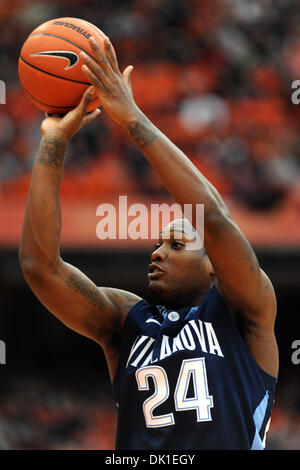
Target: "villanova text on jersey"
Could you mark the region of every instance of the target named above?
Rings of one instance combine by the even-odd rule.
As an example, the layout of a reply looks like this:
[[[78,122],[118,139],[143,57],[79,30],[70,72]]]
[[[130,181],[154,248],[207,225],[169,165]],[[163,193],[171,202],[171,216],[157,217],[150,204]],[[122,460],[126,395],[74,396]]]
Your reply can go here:
[[[243,340],[233,320],[225,303],[215,287],[203,299],[199,306],[176,311],[170,310],[165,312],[162,307],[148,304],[144,299],[139,302],[131,309],[126,319],[122,336],[119,364],[113,384],[114,392],[118,408],[118,422],[116,444],[116,449],[139,450],[201,450],[224,449],[255,450],[264,449],[266,434],[273,404],[276,379],[265,372],[256,363]]]

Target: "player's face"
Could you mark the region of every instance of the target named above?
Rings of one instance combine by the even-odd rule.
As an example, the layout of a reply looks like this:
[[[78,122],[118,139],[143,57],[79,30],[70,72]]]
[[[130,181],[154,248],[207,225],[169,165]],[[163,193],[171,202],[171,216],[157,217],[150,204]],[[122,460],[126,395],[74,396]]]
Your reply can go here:
[[[165,228],[160,234],[159,239],[151,256],[151,262],[148,275],[150,291],[157,296],[166,305],[175,307],[195,305],[200,301],[204,294],[208,292],[212,285],[214,278],[214,274],[212,266],[204,248],[195,249],[195,232],[191,224],[185,219],[176,219]]]

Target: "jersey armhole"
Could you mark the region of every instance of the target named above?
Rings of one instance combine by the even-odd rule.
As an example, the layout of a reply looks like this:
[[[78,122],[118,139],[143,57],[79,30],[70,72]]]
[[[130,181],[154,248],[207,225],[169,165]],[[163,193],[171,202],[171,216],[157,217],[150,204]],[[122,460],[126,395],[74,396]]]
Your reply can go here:
[[[264,370],[257,362],[254,358],[250,350],[235,323],[236,332],[237,330],[237,335],[241,344],[249,358],[254,365],[254,366],[263,377],[270,383],[274,386],[277,382],[278,381],[278,377],[273,376]],[[234,324],[234,320],[232,319],[232,320]]]
[[[119,376],[121,365],[123,358],[121,357],[121,353],[123,349],[124,345],[124,333],[127,328],[131,326],[127,325],[129,324],[131,320],[135,313],[135,311],[143,305],[148,304],[148,303],[145,299],[141,299],[141,300],[131,307],[126,316],[122,330],[121,335],[120,341],[119,356],[118,363],[114,377],[112,383],[112,387],[116,396],[116,382]]]

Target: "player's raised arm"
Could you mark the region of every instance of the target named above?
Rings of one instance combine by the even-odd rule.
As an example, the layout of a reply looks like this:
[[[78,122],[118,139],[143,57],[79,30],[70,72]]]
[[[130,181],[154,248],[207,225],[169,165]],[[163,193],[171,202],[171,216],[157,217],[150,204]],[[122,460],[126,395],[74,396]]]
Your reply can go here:
[[[214,268],[219,287],[231,311],[241,326],[251,350],[259,364],[275,376],[278,367],[276,341],[274,335],[274,324],[276,312],[276,301],[274,291],[270,281],[260,268],[254,252],[242,233],[230,216],[225,204],[219,193],[191,162],[163,133],[159,131],[141,111],[136,104],[133,97],[130,78],[132,67],[128,66],[121,75],[110,42],[106,41],[105,55],[101,51],[92,37],[90,41],[98,64],[90,60],[86,55],[82,54],[85,64],[83,70],[89,80],[96,88],[105,110],[115,121],[126,129],[160,177],[163,183],[176,202],[180,204],[204,205],[204,241],[206,250]],[[196,221],[193,217],[192,223],[196,227]]]
[[[118,359],[118,340],[123,324],[124,318],[131,307],[141,299],[137,296],[117,289],[99,288],[90,279],[77,269],[61,259],[59,250],[61,229],[61,211],[59,195],[65,155],[68,142],[79,129],[97,116],[98,110],[86,115],[86,110],[93,94],[92,87],[84,94],[79,106],[62,118],[56,117],[47,117],[41,124],[42,137],[37,158],[34,165],[19,248],[19,260],[25,279],[42,304],[66,325],[75,331],[96,341],[103,347],[112,379]]]

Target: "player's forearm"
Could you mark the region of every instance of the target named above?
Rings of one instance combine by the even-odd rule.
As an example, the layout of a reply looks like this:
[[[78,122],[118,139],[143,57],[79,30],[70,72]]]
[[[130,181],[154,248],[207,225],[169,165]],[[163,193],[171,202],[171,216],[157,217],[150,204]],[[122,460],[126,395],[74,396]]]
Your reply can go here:
[[[42,137],[36,161],[34,165],[23,225],[23,229],[19,249],[19,255],[20,261],[25,267],[31,266],[40,268],[48,267],[54,266],[59,257],[59,245],[61,229],[61,212],[59,194],[66,148],[66,142],[59,138],[53,137]]]
[[[176,202],[182,205],[187,204],[204,204],[205,215],[223,215],[230,216],[222,198],[216,189],[200,172],[184,153],[160,131],[151,122],[142,112],[138,112],[126,124],[127,130],[141,150],[154,169],[159,175],[164,185]]]

